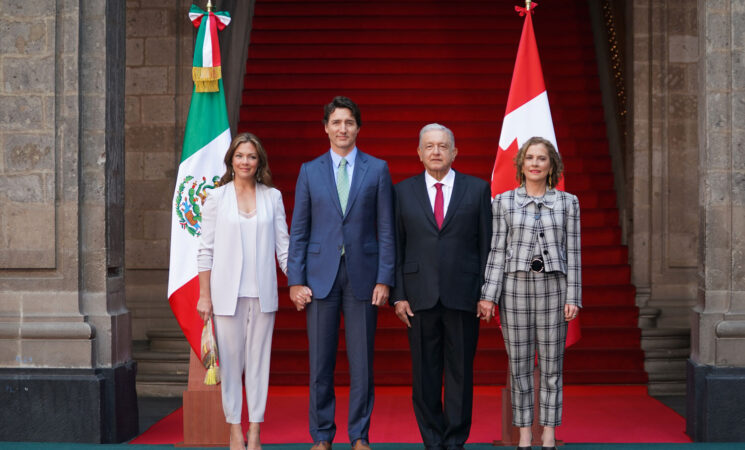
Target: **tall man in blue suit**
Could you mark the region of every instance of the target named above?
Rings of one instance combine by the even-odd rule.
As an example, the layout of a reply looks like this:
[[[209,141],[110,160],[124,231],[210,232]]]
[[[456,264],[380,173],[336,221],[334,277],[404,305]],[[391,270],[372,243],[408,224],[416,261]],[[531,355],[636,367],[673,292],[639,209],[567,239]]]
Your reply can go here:
[[[330,142],[330,151],[302,165],[297,182],[288,261],[288,282],[290,286],[290,297],[298,310],[306,310],[310,365],[309,422],[314,445],[310,450],[329,450],[335,436],[336,426],[334,420],[335,408],[334,375],[341,313],[345,320],[345,336],[350,376],[348,430],[353,450],[370,450],[368,434],[374,399],[373,368],[374,337],[377,319],[377,307],[386,303],[394,280],[395,255],[392,182],[386,162],[359,151],[355,144],[361,125],[360,110],[353,101],[345,97],[335,97],[324,109],[324,126]]]

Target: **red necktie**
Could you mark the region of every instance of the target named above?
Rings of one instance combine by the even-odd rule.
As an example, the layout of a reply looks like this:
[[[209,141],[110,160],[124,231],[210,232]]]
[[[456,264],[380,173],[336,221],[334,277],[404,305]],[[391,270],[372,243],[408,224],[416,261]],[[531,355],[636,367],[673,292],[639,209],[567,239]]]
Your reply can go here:
[[[435,218],[438,228],[442,228],[442,225],[444,217],[444,196],[442,190],[443,183],[436,183],[435,186],[437,191],[436,193],[434,205],[434,214]]]

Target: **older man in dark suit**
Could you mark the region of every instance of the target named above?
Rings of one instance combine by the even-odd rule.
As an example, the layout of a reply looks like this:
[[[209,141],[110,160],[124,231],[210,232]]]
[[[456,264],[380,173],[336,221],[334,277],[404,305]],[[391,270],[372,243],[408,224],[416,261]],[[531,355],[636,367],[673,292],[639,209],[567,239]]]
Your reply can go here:
[[[430,124],[421,129],[418,152],[426,172],[400,182],[395,187],[395,202],[397,262],[396,282],[391,299],[398,317],[408,326],[413,372],[413,406],[424,444],[427,449],[448,450],[462,449],[470,433],[473,396],[473,365],[479,330],[479,317],[489,321],[494,313],[494,303],[480,300],[480,291],[490,246],[491,232],[490,188],[486,181],[454,171],[450,168],[457,154],[452,131],[440,124]],[[444,375],[444,406],[441,401]]]

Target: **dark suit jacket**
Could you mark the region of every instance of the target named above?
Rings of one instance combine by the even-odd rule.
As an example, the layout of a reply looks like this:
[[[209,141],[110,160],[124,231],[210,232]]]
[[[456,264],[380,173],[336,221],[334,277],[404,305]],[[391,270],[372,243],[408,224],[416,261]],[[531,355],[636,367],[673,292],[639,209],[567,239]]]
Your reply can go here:
[[[340,251],[344,244],[347,270],[355,297],[359,300],[370,300],[376,282],[392,286],[395,279],[394,272],[395,256],[392,183],[386,162],[357,150],[346,213],[342,212],[335,181],[331,157],[328,151],[315,159],[302,165],[296,187],[288,257],[288,285],[308,285],[316,298],[325,298],[329,293],[336,277],[341,256]]]
[[[483,180],[456,172],[453,190],[442,228],[438,229],[426,189],[424,173],[402,181],[395,186],[396,245],[397,253],[396,284],[391,297],[391,303],[401,300],[408,300],[413,311],[424,310],[434,307],[438,300],[447,308],[475,312],[484,280],[485,267],[490,247],[492,228],[489,184]]]

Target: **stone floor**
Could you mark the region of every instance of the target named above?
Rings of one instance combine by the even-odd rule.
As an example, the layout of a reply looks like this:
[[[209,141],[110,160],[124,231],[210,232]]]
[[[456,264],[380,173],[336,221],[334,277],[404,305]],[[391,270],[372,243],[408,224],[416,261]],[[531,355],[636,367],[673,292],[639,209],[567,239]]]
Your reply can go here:
[[[177,409],[182,406],[182,399],[178,397],[138,397],[139,417],[139,430],[141,434],[158,421]]]
[[[654,398],[661,402],[673,410],[680,415],[685,418],[686,416],[686,399],[685,395],[668,395],[664,396],[654,396]]]

